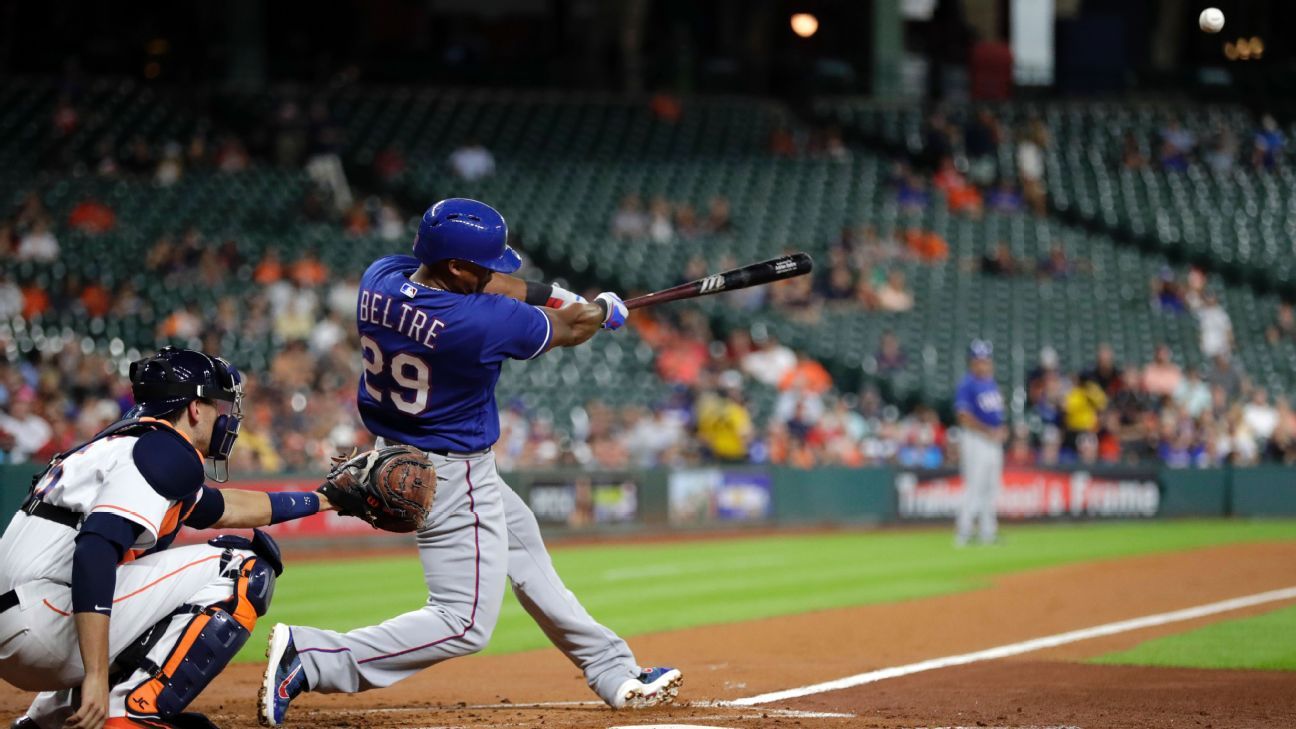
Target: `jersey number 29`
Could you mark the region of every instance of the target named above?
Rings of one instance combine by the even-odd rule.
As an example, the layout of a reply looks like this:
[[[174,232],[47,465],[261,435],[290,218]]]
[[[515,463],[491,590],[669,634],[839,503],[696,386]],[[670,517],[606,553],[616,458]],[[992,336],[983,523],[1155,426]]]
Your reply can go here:
[[[430,383],[430,372],[426,362],[407,353],[399,353],[390,360],[390,378],[400,389],[394,389],[386,393],[395,407],[402,412],[414,415],[422,413],[427,407]],[[364,384],[365,389],[372,398],[379,403],[383,402],[384,392],[371,384],[370,378],[382,376],[384,369],[384,354],[375,341],[368,337],[362,336],[360,341],[363,350],[369,354],[362,356],[365,371]],[[408,394],[399,390],[407,390]]]

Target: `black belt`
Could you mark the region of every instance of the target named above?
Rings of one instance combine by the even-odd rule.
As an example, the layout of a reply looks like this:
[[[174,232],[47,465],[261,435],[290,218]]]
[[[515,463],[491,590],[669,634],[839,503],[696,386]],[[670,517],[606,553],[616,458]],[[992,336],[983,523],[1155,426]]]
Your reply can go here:
[[[0,613],[4,613],[9,609],[18,605],[19,601],[15,590],[11,590],[0,596]]]
[[[79,528],[82,518],[80,513],[44,502],[33,493],[27,499],[20,508],[21,511],[35,517],[45,519],[74,529]]]

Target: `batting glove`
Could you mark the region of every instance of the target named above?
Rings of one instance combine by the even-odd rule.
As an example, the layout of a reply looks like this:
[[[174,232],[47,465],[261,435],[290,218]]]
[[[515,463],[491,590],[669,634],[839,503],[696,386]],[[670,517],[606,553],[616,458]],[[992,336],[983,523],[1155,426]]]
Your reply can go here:
[[[595,303],[601,305],[605,312],[603,328],[611,330],[617,329],[624,325],[629,315],[629,311],[621,297],[615,293],[609,292],[602,292],[595,299]]]
[[[588,303],[584,297],[574,292],[565,289],[556,284],[551,284],[552,290],[546,304],[548,308],[560,309],[568,305],[575,303]]]

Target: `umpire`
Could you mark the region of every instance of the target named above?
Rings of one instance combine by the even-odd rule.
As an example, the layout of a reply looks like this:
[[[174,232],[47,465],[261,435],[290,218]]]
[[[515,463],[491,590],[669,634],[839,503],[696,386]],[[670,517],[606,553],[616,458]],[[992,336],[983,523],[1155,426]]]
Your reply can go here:
[[[995,543],[997,531],[996,499],[1001,487],[1003,466],[1003,445],[1005,433],[1003,399],[993,377],[992,347],[989,342],[978,339],[971,342],[968,349],[968,372],[958,387],[955,397],[955,409],[961,430],[960,447],[960,465],[964,496],[956,521],[956,544],[963,546],[972,541],[974,522],[979,525],[980,538],[983,543]]]

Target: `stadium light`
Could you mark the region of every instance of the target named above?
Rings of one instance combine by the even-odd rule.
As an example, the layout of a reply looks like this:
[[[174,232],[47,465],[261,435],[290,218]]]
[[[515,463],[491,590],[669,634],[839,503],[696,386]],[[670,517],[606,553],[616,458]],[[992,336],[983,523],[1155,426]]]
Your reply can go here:
[[[797,13],[792,15],[790,21],[793,32],[800,37],[805,38],[812,36],[817,32],[819,25],[819,21],[815,15],[808,13]]]

